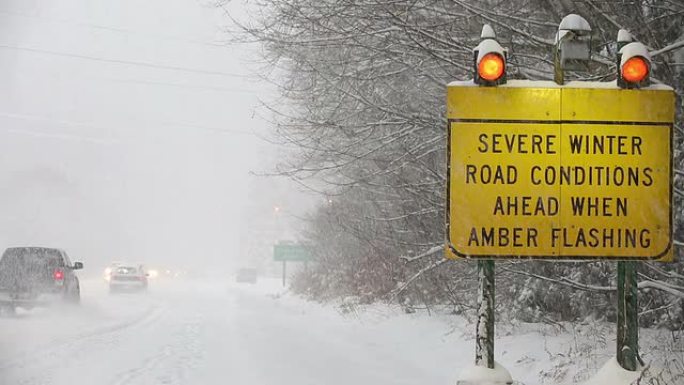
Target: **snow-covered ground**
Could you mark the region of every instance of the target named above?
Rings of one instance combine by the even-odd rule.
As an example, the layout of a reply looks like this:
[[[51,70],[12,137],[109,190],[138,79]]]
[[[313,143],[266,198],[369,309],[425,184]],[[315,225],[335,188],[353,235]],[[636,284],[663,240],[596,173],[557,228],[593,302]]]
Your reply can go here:
[[[356,306],[348,303],[344,307],[313,303],[283,292],[277,280],[262,280],[256,285],[193,281],[159,282],[145,295],[108,295],[104,282],[94,280],[82,282],[83,300],[80,308],[51,308],[20,312],[16,317],[0,319],[0,384],[67,384],[71,385],[148,384],[325,385],[346,385],[455,384],[460,371],[472,363],[474,346],[472,320],[439,312],[407,314],[387,305]],[[614,353],[614,331],[611,325],[592,324],[566,325],[513,324],[502,321],[498,326],[497,360],[510,371],[514,379],[526,384],[571,384],[585,379],[600,368]],[[642,355],[662,367],[682,362],[681,352],[668,363],[656,353],[666,351],[664,344],[673,347],[672,334],[642,331]]]

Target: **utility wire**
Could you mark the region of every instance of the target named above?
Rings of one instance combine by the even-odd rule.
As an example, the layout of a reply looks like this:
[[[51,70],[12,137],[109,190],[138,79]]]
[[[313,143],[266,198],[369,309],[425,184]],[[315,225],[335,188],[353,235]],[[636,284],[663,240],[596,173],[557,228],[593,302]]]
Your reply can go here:
[[[0,117],[4,117],[14,119],[40,121],[54,123],[67,126],[88,128],[102,130],[113,130],[115,127],[98,126],[91,123],[81,122],[67,120],[53,119],[45,116],[26,114],[22,114],[0,111]],[[143,126],[146,126],[152,124],[158,126],[172,126],[204,130],[224,134],[256,135],[255,133],[250,131],[216,127],[186,123],[166,122],[146,122],[142,121],[136,124]]]
[[[41,138],[76,141],[83,142],[88,142],[101,145],[116,145],[120,141],[110,139],[84,136],[77,134],[72,134],[60,132],[49,132],[10,128],[3,128],[1,129],[9,133],[25,135]]]
[[[198,85],[194,84],[187,84],[166,82],[152,81],[136,79],[110,79],[102,78],[106,80],[119,83],[128,83],[151,86],[162,86],[180,88],[204,90],[219,92],[234,93],[256,94],[260,93],[256,90],[243,89],[222,87]]]
[[[43,16],[33,15],[17,12],[8,11],[4,10],[0,10],[0,15],[5,15],[6,17],[25,18],[43,20],[53,23],[65,24],[77,27],[95,29],[130,35],[138,35],[163,40],[167,40],[178,41],[182,43],[219,48],[225,47],[228,43],[214,43],[198,40],[184,38],[176,36],[154,33],[137,31],[128,29],[103,25],[88,23],[65,19],[61,19]]]
[[[58,56],[86,60],[125,65],[129,65],[150,68],[161,69],[200,74],[220,76],[242,78],[247,78],[247,76],[239,74],[217,71],[198,69],[178,66],[158,64],[139,61],[134,61],[118,59],[106,58],[56,51],[37,48],[26,47],[0,44],[0,49],[16,50],[41,54]]]

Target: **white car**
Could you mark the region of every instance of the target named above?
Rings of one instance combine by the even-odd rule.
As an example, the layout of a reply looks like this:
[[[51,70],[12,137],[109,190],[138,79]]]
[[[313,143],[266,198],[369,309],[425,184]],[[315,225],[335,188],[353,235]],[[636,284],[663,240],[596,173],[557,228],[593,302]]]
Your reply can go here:
[[[112,262],[104,271],[103,276],[104,280],[108,282],[110,281],[112,272],[118,266],[122,264],[122,262]]]
[[[110,292],[131,291],[139,291],[146,290],[148,286],[148,274],[143,264],[123,264],[123,263],[112,267],[109,277],[109,286]]]

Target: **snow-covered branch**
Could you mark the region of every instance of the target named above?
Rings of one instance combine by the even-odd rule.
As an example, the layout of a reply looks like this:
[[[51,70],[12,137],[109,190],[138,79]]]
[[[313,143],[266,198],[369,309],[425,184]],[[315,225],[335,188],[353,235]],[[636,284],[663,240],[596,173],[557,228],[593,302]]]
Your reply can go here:
[[[418,255],[409,257],[405,256],[399,257],[402,259],[406,261],[407,262],[411,262],[427,257],[429,257],[436,254],[444,251],[444,245],[437,245]]]
[[[675,42],[664,47],[660,49],[656,50],[650,52],[651,57],[655,57],[671,51],[679,49],[684,47],[684,40],[680,40],[680,41]]]
[[[395,289],[390,293],[391,297],[394,297],[401,293],[405,290],[416,280],[422,276],[426,273],[438,267],[448,261],[447,259],[440,259],[424,267],[410,277],[409,279],[402,283]]]

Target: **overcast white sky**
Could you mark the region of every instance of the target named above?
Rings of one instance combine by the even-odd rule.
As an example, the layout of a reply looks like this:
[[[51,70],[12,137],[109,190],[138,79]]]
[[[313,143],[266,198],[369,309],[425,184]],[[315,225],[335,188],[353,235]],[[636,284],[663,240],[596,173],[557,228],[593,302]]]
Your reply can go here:
[[[266,86],[250,78],[249,61],[254,59],[249,47],[221,45],[228,39],[222,31],[227,19],[223,13],[202,0],[0,0],[0,248],[12,245],[44,245],[65,248],[74,258],[98,266],[114,259],[203,263],[223,262],[237,251],[243,212],[248,197],[249,171],[267,168],[272,149],[252,133],[267,130],[268,123],[253,116],[259,95],[268,97]],[[244,13],[240,0],[229,3],[229,12]]]

